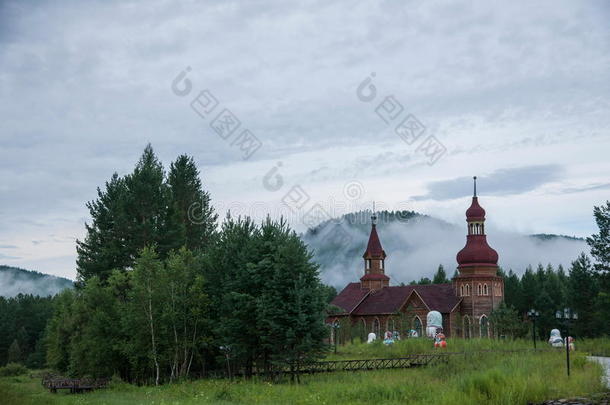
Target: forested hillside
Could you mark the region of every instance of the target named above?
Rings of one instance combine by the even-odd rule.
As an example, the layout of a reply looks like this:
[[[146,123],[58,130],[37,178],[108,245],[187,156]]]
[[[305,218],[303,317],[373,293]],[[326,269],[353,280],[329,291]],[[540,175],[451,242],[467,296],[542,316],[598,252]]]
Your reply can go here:
[[[386,260],[386,272],[391,278],[393,284],[407,283],[422,277],[429,277],[441,263],[451,276],[457,265],[455,255],[464,246],[466,238],[466,227],[446,222],[436,218],[411,211],[391,212],[378,212],[378,232],[384,249],[388,256]],[[302,237],[314,253],[314,257],[320,268],[322,281],[339,289],[362,276],[362,256],[369,236],[371,211],[360,211],[326,221],[307,231]],[[487,230],[489,244],[499,252],[499,265],[507,271],[512,270],[521,276],[528,266],[538,264],[569,267],[572,261],[582,252],[588,252],[589,248],[584,239],[552,234],[525,235],[498,230],[490,226]],[[493,217],[494,213],[489,211],[488,216]]]
[[[68,279],[40,273],[35,271],[31,271],[18,268],[0,265],[0,296],[9,297],[13,297],[19,294],[27,294],[43,296],[54,295],[67,288],[73,287],[73,282]]]

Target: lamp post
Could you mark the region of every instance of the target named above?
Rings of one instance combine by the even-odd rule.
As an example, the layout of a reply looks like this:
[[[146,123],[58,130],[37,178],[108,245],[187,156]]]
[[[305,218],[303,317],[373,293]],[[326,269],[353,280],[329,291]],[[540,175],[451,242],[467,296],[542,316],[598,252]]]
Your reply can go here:
[[[528,318],[533,321],[532,322],[532,335],[533,339],[534,349],[536,349],[536,330],[535,326],[536,324],[536,320],[540,315],[539,311],[533,310],[535,309],[530,309],[527,313]]]
[[[232,380],[232,377],[230,365],[230,353],[231,349],[230,346],[226,345],[227,346],[220,346],[219,348],[225,355],[227,367],[227,373],[230,380]]]
[[[565,327],[566,357],[567,375],[570,376],[570,368],[569,353],[570,349],[569,338],[569,323],[573,320],[578,320],[578,313],[569,308],[564,308],[563,312],[560,310],[556,311],[556,319],[563,321]]]
[[[331,326],[333,330],[334,351],[335,355],[337,352],[337,331],[340,327],[339,322],[337,321],[335,321]]]

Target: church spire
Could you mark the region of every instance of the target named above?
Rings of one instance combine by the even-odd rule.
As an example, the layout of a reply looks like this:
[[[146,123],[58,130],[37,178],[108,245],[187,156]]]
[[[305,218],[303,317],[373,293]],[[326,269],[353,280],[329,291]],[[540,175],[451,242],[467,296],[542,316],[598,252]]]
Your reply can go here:
[[[479,205],[478,198],[476,194],[476,176],[474,176],[474,191],[471,204],[466,213],[466,218],[468,230],[466,246],[457,254],[457,260],[460,267],[468,267],[476,265],[491,266],[497,266],[498,256],[496,251],[487,244],[485,232],[485,210]]]
[[[374,207],[371,219],[371,229],[366,249],[363,256],[365,267],[365,273],[363,277],[361,277],[361,287],[369,289],[380,289],[389,286],[389,277],[385,275],[385,267],[384,265],[386,254],[382,247],[376,227],[377,218]]]
[[[473,176],[474,186],[474,190],[473,197],[477,197],[476,188],[476,182],[477,176]]]

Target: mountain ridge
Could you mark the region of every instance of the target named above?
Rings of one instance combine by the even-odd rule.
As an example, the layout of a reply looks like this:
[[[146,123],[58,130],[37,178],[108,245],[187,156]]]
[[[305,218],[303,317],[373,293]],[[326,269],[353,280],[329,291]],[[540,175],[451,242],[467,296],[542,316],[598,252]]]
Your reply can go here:
[[[386,260],[386,272],[391,278],[393,284],[405,283],[424,277],[431,277],[439,264],[443,265],[448,274],[452,274],[457,264],[454,256],[464,246],[466,239],[466,225],[461,226],[427,215],[411,211],[383,211],[377,213],[377,229],[382,245],[388,256]],[[372,211],[366,210],[346,214],[340,217],[327,220],[309,229],[301,235],[314,255],[314,260],[320,264],[320,270],[322,281],[341,289],[349,282],[357,281],[362,275],[362,256],[369,236]],[[589,250],[584,238],[562,235],[540,233],[528,235],[486,227],[489,244],[501,254],[499,264],[506,272],[510,269],[521,275],[528,265],[535,266],[540,263],[556,266],[560,264],[567,268],[580,252]]]
[[[67,288],[73,287],[74,283],[68,279],[39,272],[5,265],[0,265],[0,296],[7,297],[12,297],[21,294],[28,294],[44,296],[54,295]]]

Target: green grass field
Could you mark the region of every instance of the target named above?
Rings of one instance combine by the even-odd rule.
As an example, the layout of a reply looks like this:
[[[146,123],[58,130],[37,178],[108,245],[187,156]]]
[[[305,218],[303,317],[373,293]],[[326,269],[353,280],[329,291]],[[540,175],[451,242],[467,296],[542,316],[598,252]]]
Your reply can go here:
[[[572,376],[568,379],[565,369],[565,351],[506,353],[475,353],[479,349],[513,349],[531,347],[531,342],[519,341],[504,345],[495,340],[467,341],[451,339],[449,351],[463,351],[469,354],[452,358],[448,364],[413,369],[334,373],[303,376],[300,385],[284,382],[273,384],[257,379],[249,381],[204,380],[183,382],[159,387],[137,387],[117,381],[110,388],[86,394],[51,394],[43,389],[39,380],[25,376],[0,378],[0,404],[130,404],[345,404],[524,404],[548,399],[584,395],[605,391],[600,381],[602,371],[598,365],[586,361],[584,352],[576,352],[572,357]],[[421,339],[401,342],[393,347],[357,344],[340,347],[337,355],[329,355],[330,359],[394,357],[404,354],[430,351],[430,341]]]

